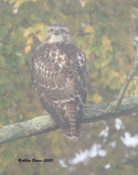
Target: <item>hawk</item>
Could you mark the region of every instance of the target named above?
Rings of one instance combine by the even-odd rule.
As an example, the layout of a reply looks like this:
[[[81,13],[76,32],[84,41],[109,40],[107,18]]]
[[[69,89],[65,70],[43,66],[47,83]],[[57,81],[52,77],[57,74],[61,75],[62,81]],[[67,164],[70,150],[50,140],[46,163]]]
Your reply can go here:
[[[40,98],[42,104],[46,111],[50,114],[53,119],[62,130],[64,135],[71,139],[77,139],[80,133],[79,131],[82,115],[82,108],[86,101],[86,87],[87,83],[88,73],[85,55],[82,51],[73,44],[70,33],[68,29],[65,25],[61,24],[54,24],[49,27],[46,37],[44,41],[37,49],[32,59],[32,84],[33,88],[37,93]]]

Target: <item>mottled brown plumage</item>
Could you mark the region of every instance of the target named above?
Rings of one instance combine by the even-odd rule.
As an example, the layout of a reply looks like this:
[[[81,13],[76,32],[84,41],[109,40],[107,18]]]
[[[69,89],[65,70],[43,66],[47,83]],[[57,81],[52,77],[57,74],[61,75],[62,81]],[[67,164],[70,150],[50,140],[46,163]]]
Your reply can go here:
[[[33,87],[37,93],[41,100],[43,106],[46,110],[52,117],[63,131],[63,134],[68,137],[73,139],[79,137],[79,131],[83,106],[86,102],[86,88],[88,73],[85,56],[83,52],[75,46],[72,43],[69,31],[64,25],[55,24],[49,28],[47,36],[45,40],[39,47],[36,51],[32,59],[32,83]]]

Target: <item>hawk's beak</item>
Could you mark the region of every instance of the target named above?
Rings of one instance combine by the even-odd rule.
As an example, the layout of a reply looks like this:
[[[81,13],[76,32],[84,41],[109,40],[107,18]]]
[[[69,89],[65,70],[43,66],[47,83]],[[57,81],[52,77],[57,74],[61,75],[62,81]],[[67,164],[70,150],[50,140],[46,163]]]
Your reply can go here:
[[[60,33],[59,30],[55,30],[54,34],[57,35],[61,34]]]

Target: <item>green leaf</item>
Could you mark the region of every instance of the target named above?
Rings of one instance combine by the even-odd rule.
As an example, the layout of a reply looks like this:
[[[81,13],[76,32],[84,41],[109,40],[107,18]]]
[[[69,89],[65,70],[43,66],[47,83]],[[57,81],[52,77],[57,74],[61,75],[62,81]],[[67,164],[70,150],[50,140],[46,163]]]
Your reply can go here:
[[[0,29],[0,40],[2,40],[8,32],[7,28],[5,26],[1,26]]]
[[[23,54],[19,52],[16,52],[17,59],[20,65],[21,64],[25,64],[25,58]]]

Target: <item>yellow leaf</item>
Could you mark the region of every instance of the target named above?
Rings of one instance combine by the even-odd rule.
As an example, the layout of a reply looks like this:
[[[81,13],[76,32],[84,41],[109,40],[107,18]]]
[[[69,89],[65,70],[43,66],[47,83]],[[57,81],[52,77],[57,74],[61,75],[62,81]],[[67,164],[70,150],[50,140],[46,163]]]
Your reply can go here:
[[[28,45],[31,44],[29,45],[33,44],[33,38],[31,37],[27,39],[26,44],[27,45]]]
[[[123,75],[123,73],[120,77],[120,82],[123,84],[124,83],[126,79],[126,75]]]
[[[102,44],[105,51],[112,51],[111,41],[109,40],[108,36],[104,36],[102,39]]]
[[[39,33],[44,36],[45,36],[47,28],[49,27],[47,26],[42,23],[38,23],[36,24],[31,27],[29,27],[29,28],[25,30],[24,35],[26,37],[27,37],[31,34],[35,34],[35,35]]]
[[[24,2],[31,1],[29,0],[17,0],[16,1],[15,5],[18,9]],[[30,0],[32,1],[32,2],[36,2],[37,0]]]
[[[95,93],[92,98],[92,100],[96,103],[100,103],[102,100],[102,96],[101,96],[97,93]]]
[[[40,34],[37,34],[37,37],[41,43],[42,42],[44,41],[44,37]]]
[[[119,77],[119,73],[117,71],[113,70],[112,70],[110,74],[112,78],[117,77],[118,78]]]
[[[31,49],[31,45],[27,45],[25,48],[24,52],[27,53],[29,53]]]
[[[87,33],[93,33],[94,31],[93,27],[90,25],[86,25],[84,29],[84,32]]]

